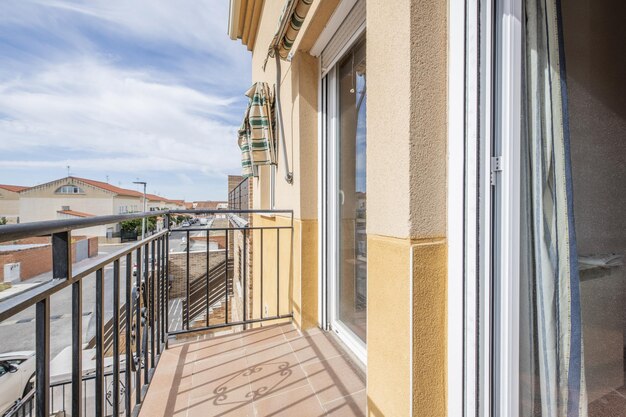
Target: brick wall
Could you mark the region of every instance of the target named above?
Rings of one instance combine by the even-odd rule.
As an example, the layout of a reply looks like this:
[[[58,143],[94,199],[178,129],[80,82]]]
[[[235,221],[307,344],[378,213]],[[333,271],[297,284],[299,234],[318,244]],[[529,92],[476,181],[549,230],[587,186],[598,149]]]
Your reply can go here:
[[[46,246],[0,253],[0,281],[4,281],[4,265],[11,263],[20,263],[20,279],[24,280],[51,271],[52,267],[51,245]]]
[[[26,280],[51,271],[52,269],[52,257],[50,241],[50,237],[35,237],[11,242],[11,244],[46,244],[46,246],[37,247],[19,250],[0,252],[0,282],[4,282],[4,265],[10,263],[20,263],[20,280]],[[97,256],[98,252],[98,238],[94,237],[88,238],[84,236],[76,236],[71,239],[75,242],[80,240],[89,239],[89,257]],[[72,243],[72,259],[75,259],[76,244]]]
[[[238,185],[242,182],[243,178],[243,176],[229,175],[228,178],[228,191],[227,195]]]
[[[185,297],[186,291],[186,253],[170,253],[169,258],[169,274],[171,285],[170,294],[170,298],[176,298]],[[190,283],[205,276],[206,272],[206,252],[192,252],[190,255],[190,269],[189,273],[190,279]],[[213,268],[219,263],[224,261],[225,256],[224,252],[211,252],[210,259],[210,267]]]
[[[234,286],[235,293],[234,302],[237,307],[235,311],[240,315],[240,319],[243,319],[243,286],[244,282],[243,275],[244,269],[242,264],[243,260],[242,254],[244,249],[244,233],[239,230],[230,232],[231,249],[233,252],[233,280],[239,282],[241,286]],[[245,280],[248,287],[247,291],[248,313],[248,318],[253,318],[252,314],[253,298],[253,240],[253,234],[251,230],[246,233],[246,248],[247,252],[246,257],[246,275]],[[254,209],[252,193],[250,191],[248,199],[248,207],[242,207],[242,209]],[[252,216],[246,216],[250,227],[253,227]],[[241,288],[240,292],[237,290]]]

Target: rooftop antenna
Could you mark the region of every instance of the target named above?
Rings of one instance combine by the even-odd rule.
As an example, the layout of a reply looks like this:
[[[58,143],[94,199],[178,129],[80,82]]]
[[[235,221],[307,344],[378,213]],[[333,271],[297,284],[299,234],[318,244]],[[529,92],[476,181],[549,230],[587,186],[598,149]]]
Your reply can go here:
[[[109,183],[109,175],[106,175],[106,182]]]
[[[70,165],[68,165],[66,166],[67,170],[67,175],[69,178],[71,174],[70,171]]]

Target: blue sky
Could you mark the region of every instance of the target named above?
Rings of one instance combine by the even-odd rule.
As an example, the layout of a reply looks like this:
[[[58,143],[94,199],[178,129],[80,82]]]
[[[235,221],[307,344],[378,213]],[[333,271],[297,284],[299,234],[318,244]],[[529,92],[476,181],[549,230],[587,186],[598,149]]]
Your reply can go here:
[[[241,43],[230,40],[227,34],[228,0],[2,0],[0,7],[0,183],[30,186],[66,176],[68,164],[73,175],[109,182],[118,186],[136,188],[131,182],[139,179],[148,182],[148,191],[174,199],[198,200],[226,198],[226,175],[240,173],[239,152],[236,143],[236,132],[247,103],[243,94],[250,85],[250,54]]]

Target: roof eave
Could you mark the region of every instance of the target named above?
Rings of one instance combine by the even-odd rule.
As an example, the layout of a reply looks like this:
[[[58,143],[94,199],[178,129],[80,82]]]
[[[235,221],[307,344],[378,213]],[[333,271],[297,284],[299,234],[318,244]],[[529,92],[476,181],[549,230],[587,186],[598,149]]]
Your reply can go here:
[[[234,40],[239,39],[245,45],[249,51],[253,50],[256,38],[264,0],[230,0],[230,5],[228,31],[229,37]]]

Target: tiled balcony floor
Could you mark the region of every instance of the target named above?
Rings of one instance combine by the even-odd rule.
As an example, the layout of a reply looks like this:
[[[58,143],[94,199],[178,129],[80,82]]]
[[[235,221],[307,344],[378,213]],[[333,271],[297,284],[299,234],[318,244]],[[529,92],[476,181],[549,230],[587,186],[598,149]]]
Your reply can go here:
[[[336,416],[364,416],[366,400],[364,375],[329,334],[317,329],[300,334],[290,323],[249,330],[208,339],[181,343],[171,347],[163,353],[140,413],[140,417],[176,416],[201,417],[224,416],[295,416],[299,417]]]

